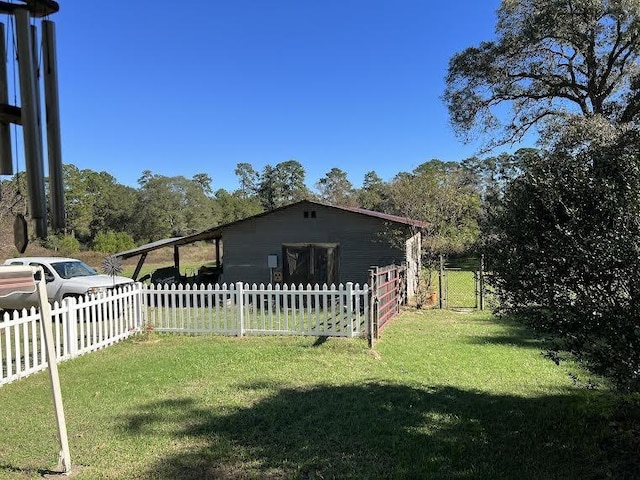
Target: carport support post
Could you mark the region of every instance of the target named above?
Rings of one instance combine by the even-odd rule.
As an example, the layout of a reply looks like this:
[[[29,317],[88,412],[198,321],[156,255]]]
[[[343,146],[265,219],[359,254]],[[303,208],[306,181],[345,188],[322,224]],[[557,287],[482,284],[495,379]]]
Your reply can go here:
[[[142,267],[147,257],[147,252],[146,252],[141,255],[141,256],[137,264],[134,272],[132,278],[133,280],[137,280],[138,276],[140,273]]]
[[[177,275],[180,276],[180,263],[179,248],[176,244],[174,247],[174,263]]]

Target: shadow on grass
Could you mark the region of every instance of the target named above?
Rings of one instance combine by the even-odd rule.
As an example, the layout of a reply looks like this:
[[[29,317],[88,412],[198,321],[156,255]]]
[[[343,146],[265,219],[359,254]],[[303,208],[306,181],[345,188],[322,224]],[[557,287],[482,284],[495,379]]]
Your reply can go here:
[[[450,387],[416,388],[399,385],[371,383],[357,386],[320,386],[310,389],[282,389],[248,407],[227,411],[205,408],[189,398],[148,403],[123,421],[123,429],[137,442],[157,431],[169,432],[173,443],[185,445],[160,458],[147,471],[148,478],[164,479],[265,478],[434,478],[479,479],[604,478],[608,474],[621,479],[614,466],[608,465],[598,447],[604,422],[600,417],[584,415],[588,402],[574,393],[536,398],[492,395]],[[250,390],[261,385],[248,385],[243,388]]]
[[[504,329],[504,334],[500,335],[495,334],[484,336],[474,336],[468,337],[468,342],[475,344],[494,344],[520,347],[524,348],[537,349],[542,351],[551,347],[552,343],[547,339],[542,338],[538,336],[528,327],[521,322],[512,318],[505,317],[498,319],[494,319],[494,322],[499,323]]]
[[[523,333],[520,335],[513,331],[513,334],[507,335],[493,335],[490,337],[486,337],[474,336],[467,339],[468,343],[481,345],[492,344],[508,346],[512,346],[524,348],[535,349],[542,351],[548,349],[551,344],[539,339],[531,338],[531,333]]]
[[[321,346],[325,343],[326,343],[329,337],[325,336],[319,336],[313,344],[312,347],[317,347]]]

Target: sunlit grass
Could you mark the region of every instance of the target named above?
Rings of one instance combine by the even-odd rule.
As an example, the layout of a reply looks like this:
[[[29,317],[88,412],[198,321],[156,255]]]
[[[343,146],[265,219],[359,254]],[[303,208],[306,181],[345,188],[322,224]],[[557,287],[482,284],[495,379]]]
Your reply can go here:
[[[517,324],[497,321],[488,314],[465,314],[441,311],[413,311],[404,314],[387,328],[373,351],[363,339],[276,337],[188,337],[151,334],[60,365],[72,456],[80,479],[115,478],[199,479],[207,478],[600,478],[620,472],[601,446],[608,435],[610,395],[603,384],[598,392],[580,387],[589,378],[574,364],[555,365],[540,354],[543,345]],[[15,479],[34,478],[55,463],[57,452],[54,421],[46,374],[39,374],[0,388],[0,478]],[[578,385],[569,374],[578,375]]]
[[[463,270],[449,270],[444,271],[444,275],[441,280],[439,271],[435,270],[430,272],[432,288],[437,291],[439,296],[442,296],[444,308],[480,308],[479,301],[480,303],[477,281],[476,272]]]

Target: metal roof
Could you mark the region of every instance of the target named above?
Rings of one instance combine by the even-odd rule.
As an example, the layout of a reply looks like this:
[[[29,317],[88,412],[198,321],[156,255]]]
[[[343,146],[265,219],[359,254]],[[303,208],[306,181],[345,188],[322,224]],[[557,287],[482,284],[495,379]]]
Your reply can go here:
[[[115,256],[125,259],[151,251],[161,248],[172,246],[176,244],[180,240],[185,237],[175,237],[173,238],[165,239],[143,245],[136,248],[121,252],[115,254]]]
[[[395,215],[378,212],[357,207],[347,207],[324,204],[322,205],[361,214],[378,218],[388,221],[417,227],[421,228],[425,228],[429,226],[428,222],[421,221]]]

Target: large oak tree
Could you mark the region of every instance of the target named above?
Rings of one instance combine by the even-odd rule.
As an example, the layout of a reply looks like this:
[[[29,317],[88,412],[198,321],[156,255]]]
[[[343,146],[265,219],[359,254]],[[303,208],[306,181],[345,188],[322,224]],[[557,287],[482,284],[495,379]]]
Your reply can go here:
[[[444,98],[449,110],[452,125],[458,134],[468,140],[479,134],[488,135],[487,148],[519,141],[530,130],[552,125],[554,129],[578,119],[599,118],[616,127],[637,122],[640,109],[640,72],[638,66],[640,51],[640,0],[503,0],[497,14],[496,38],[456,54],[450,61]]]

